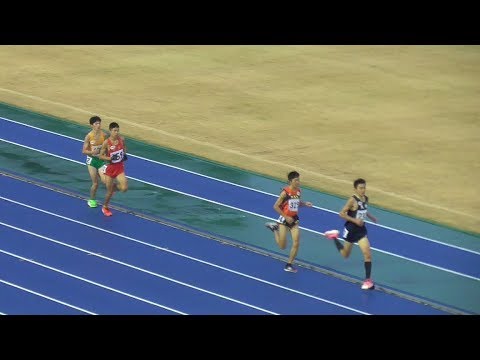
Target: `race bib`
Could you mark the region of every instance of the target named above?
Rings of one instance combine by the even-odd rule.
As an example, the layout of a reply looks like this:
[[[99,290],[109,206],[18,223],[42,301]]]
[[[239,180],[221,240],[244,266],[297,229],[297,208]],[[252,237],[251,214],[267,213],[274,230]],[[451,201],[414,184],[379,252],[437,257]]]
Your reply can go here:
[[[91,146],[92,152],[93,155],[98,155],[102,147],[102,145],[93,145]]]
[[[367,217],[367,210],[358,210],[356,216],[357,219],[360,219],[365,220]]]
[[[114,163],[118,163],[122,161],[123,159],[124,153],[123,149],[121,149],[117,151],[111,153],[111,162]]]
[[[300,201],[300,199],[289,199],[288,202],[288,210],[290,211],[297,212],[299,207]]]

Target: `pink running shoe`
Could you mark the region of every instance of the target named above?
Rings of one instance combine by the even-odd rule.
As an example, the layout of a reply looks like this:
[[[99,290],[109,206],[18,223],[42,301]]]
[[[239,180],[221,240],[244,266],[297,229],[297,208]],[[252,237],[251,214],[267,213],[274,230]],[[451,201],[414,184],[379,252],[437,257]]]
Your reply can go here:
[[[370,279],[366,279],[363,283],[361,287],[361,288],[365,290],[374,289],[374,284],[372,280]]]
[[[112,212],[109,210],[110,209],[102,206],[102,213],[106,216],[112,216]]]
[[[339,231],[337,230],[329,230],[324,233],[325,237],[327,237],[329,239],[334,239],[338,238],[339,234]]]

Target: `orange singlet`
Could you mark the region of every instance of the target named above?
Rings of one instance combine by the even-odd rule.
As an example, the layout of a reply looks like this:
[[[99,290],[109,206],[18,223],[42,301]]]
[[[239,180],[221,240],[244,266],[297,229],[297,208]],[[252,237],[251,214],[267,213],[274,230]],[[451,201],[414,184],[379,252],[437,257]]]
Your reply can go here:
[[[287,186],[287,187],[283,188],[287,195],[286,197],[280,206],[280,207],[285,215],[292,217],[296,215],[298,215],[298,211],[300,203],[301,191],[300,189],[294,190]]]

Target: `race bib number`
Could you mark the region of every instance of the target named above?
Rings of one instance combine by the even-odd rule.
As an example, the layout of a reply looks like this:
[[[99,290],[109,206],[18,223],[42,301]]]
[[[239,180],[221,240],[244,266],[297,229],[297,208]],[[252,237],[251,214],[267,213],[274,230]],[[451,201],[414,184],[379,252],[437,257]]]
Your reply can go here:
[[[111,153],[111,162],[114,163],[118,163],[122,161],[123,159],[124,153],[123,149],[121,149],[117,151]]]
[[[288,202],[288,210],[290,211],[297,212],[299,207],[300,201],[300,199],[289,199]]]
[[[90,165],[92,161],[92,157],[88,156],[87,156],[86,160],[86,164],[89,165]]]
[[[92,145],[91,147],[93,154],[93,155],[97,155],[99,154],[102,147],[102,145],[98,145],[96,146]]]
[[[360,219],[365,220],[367,217],[367,210],[358,210],[356,216],[357,219]]]

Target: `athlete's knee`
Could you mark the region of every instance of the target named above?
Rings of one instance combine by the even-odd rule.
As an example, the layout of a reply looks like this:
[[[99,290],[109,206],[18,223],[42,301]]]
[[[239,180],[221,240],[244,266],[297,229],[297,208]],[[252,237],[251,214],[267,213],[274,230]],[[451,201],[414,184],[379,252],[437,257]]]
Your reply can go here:
[[[293,241],[292,244],[292,249],[298,249],[299,247],[299,241]]]
[[[370,252],[366,252],[365,254],[364,252],[364,261],[366,262],[370,262],[372,261],[372,257]]]
[[[128,185],[126,184],[117,184],[117,186],[118,190],[122,192],[126,192],[128,189]]]
[[[346,246],[342,249],[341,249],[340,253],[344,258],[348,258],[350,256],[351,252],[351,248],[348,243],[347,246]]]

